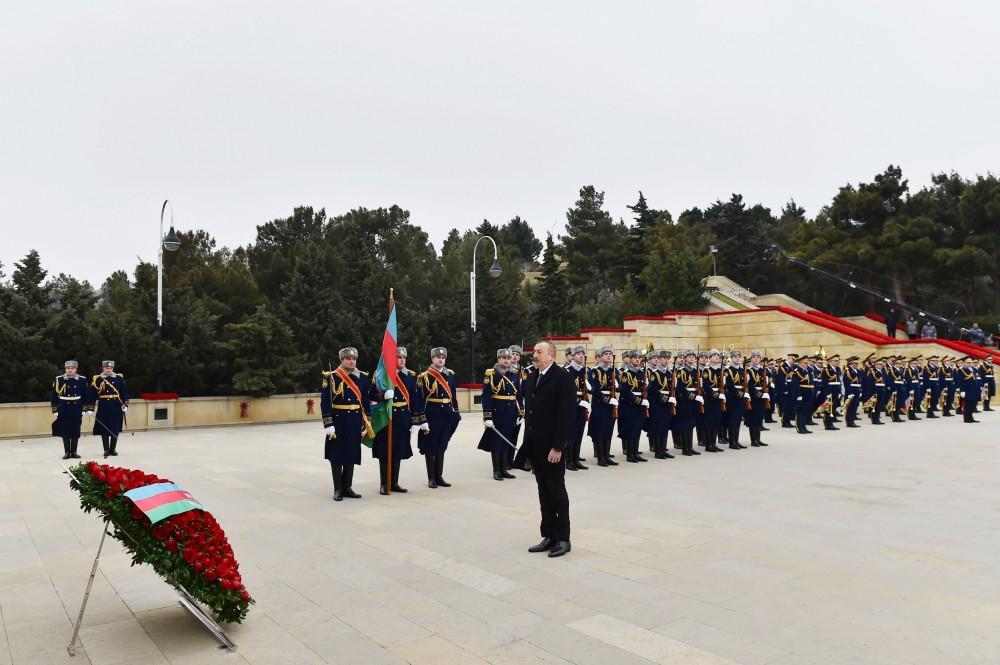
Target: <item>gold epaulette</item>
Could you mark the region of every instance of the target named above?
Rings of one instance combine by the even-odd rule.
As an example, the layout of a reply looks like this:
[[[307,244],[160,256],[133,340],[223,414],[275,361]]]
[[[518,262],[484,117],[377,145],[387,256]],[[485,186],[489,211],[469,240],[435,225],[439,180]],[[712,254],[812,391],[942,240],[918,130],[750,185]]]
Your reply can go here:
[[[493,375],[494,371],[494,369],[492,368],[485,370],[485,376],[487,376],[488,377]]]

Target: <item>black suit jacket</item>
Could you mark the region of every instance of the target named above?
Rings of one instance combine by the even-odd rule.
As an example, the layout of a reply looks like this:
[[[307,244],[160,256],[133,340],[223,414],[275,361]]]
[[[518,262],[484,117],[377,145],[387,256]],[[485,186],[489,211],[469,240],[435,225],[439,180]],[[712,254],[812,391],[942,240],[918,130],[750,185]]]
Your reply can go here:
[[[525,407],[524,424],[525,430],[524,441],[518,453],[518,458],[545,458],[551,449],[562,450],[568,447],[576,414],[577,401],[575,384],[571,374],[563,368],[553,363],[538,386],[540,372],[535,371],[526,380],[522,387],[525,398]]]

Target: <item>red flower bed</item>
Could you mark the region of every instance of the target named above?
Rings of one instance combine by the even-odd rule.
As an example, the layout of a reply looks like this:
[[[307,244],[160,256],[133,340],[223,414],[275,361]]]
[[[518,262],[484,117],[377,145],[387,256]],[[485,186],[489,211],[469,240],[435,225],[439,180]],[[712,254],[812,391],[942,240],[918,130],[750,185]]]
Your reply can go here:
[[[85,512],[98,511],[113,528],[111,533],[132,554],[133,564],[148,563],[170,584],[180,587],[210,608],[218,620],[225,622],[242,622],[254,600],[245,588],[231,547],[222,528],[208,511],[192,510],[169,517],[154,524],[124,493],[143,486],[170,481],[141,471],[98,464],[92,461],[72,468],[74,478],[69,485],[81,495],[81,506]]]

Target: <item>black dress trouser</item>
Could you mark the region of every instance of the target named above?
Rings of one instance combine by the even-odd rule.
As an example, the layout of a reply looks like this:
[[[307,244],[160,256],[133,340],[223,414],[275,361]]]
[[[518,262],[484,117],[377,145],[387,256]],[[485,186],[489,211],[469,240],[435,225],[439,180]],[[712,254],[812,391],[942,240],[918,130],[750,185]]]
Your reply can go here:
[[[565,464],[567,452],[565,450],[559,463],[550,463],[547,458],[548,449],[543,456],[536,454],[531,456],[532,469],[537,483],[541,515],[541,536],[556,541],[570,541],[569,500],[565,484]]]

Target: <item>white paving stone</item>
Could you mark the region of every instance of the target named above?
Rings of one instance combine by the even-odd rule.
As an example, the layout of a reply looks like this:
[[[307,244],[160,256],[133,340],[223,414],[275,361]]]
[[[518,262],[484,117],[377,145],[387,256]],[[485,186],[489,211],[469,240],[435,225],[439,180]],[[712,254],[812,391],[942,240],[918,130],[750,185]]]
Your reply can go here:
[[[983,425],[964,426],[955,418],[802,436],[774,427],[764,435],[771,447],[567,474],[574,534],[572,554],[557,562],[525,551],[537,538],[537,493],[529,475],[501,483],[491,480],[489,457],[474,448],[482,425],[470,414],[460,427],[444,469],[454,488],[427,489],[420,456],[404,463],[401,483],[412,490],[407,495],[377,496],[376,464],[367,456],[354,484],[364,499],[334,503],[317,423],[141,433],[123,438],[117,463],[170,477],[191,491],[216,514],[232,541],[248,586],[258,601],[245,624],[228,628],[240,650],[221,654],[208,634],[177,606],[174,594],[147,568],[133,568],[116,542],[105,549],[75,663],[202,665],[461,663],[542,664],[796,665],[854,663],[973,665],[1000,663],[1000,530],[997,526],[1000,418],[982,413]],[[97,518],[82,513],[60,470],[56,440],[0,441],[0,665],[68,662],[65,649],[100,534]],[[82,451],[92,455],[99,446],[87,436]]]

